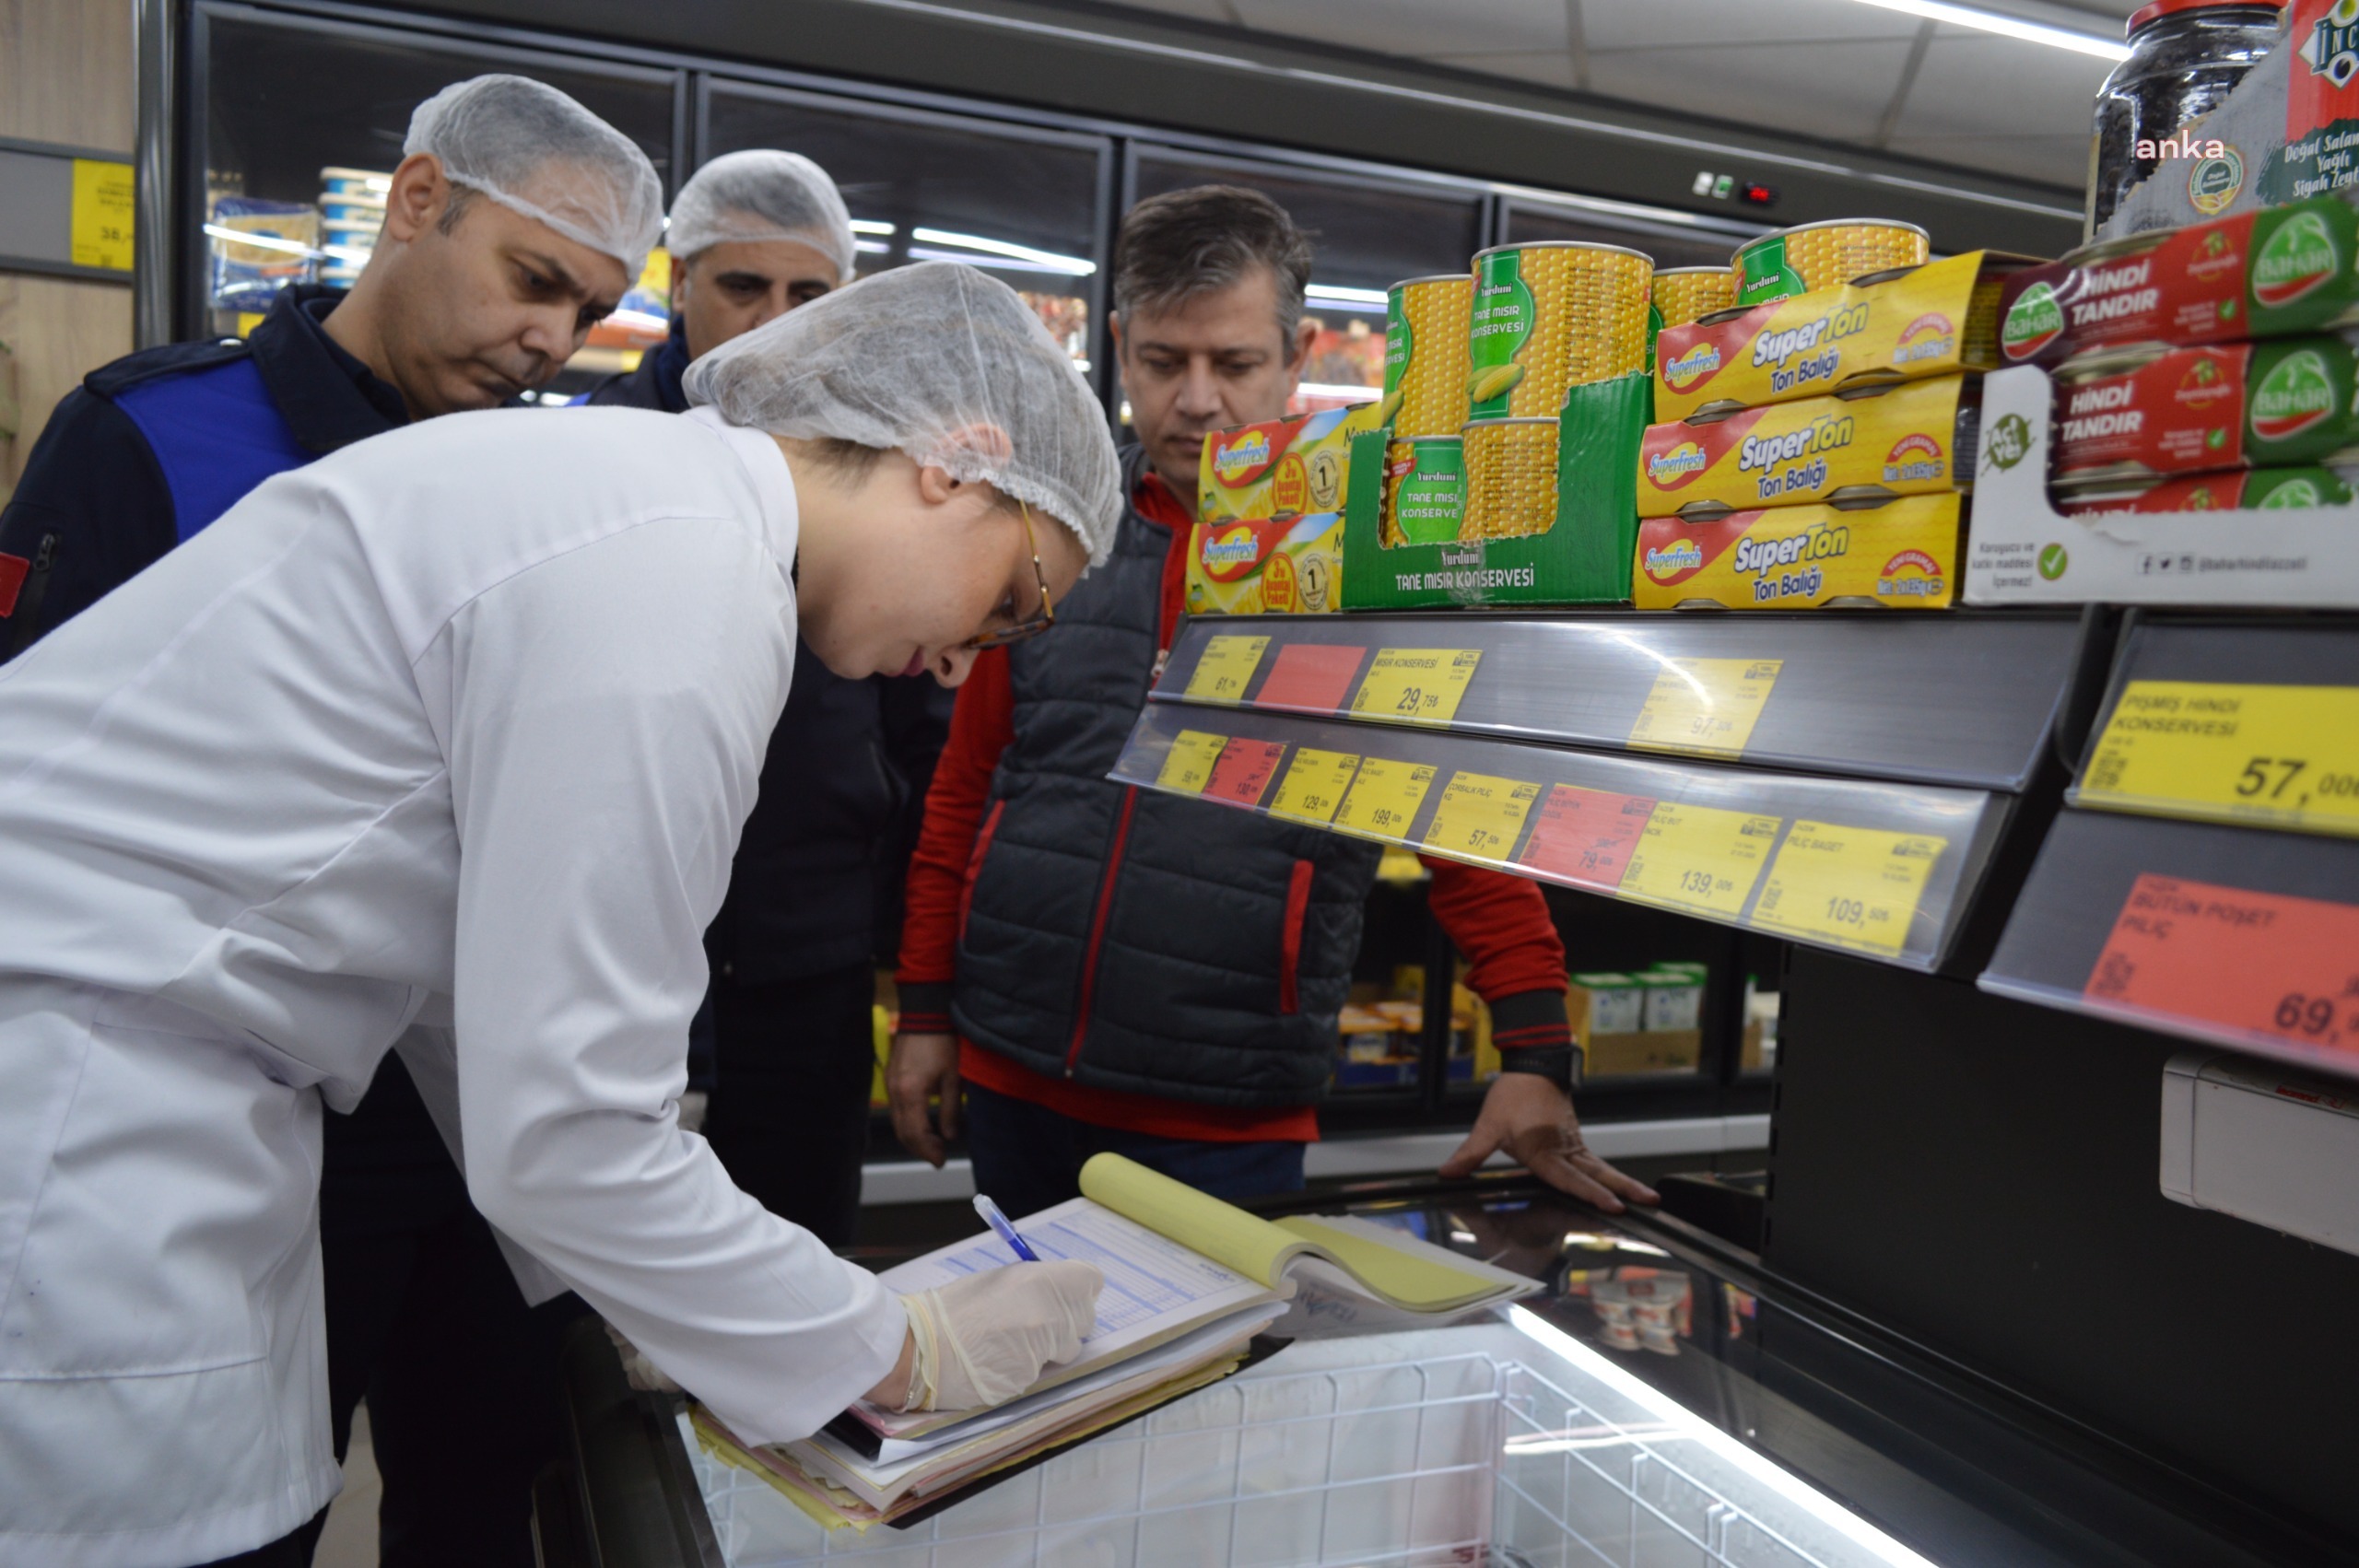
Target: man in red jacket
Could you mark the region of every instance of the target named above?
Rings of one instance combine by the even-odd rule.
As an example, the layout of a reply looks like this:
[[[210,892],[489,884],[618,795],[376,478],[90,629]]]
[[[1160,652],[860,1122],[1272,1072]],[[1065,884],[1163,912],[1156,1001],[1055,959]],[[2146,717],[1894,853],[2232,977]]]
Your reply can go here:
[[[1202,441],[1208,431],[1283,415],[1316,330],[1302,315],[1311,248],[1280,206],[1256,192],[1208,185],[1144,201],[1124,218],[1114,266],[1115,337],[1139,445],[1124,454],[1128,509],[1112,555],[1057,610],[1055,635],[982,655],[959,695],[909,878],[898,983],[903,1013],[886,1075],[897,1134],[910,1152],[938,1165],[963,1124],[979,1188],[1018,1215],[1073,1196],[1082,1161],[1111,1149],[1223,1198],[1299,1189],[1379,849],[1365,841],[1116,784],[1106,778],[1168,650],[1180,607]],[[1655,1194],[1586,1150],[1568,1094],[1579,1069],[1565,1014],[1565,954],[1536,885],[1501,873],[1432,860],[1431,907],[1470,964],[1469,984],[1489,1002],[1503,1064],[1471,1133],[1440,1170],[1460,1176],[1503,1149],[1550,1183],[1612,1211]]]

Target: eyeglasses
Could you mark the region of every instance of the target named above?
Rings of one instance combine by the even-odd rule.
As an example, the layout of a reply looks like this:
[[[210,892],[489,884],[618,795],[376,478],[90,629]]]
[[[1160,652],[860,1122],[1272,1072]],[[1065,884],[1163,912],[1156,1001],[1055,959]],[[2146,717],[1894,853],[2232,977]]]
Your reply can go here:
[[[1027,506],[1019,497],[1019,506],[1041,601],[1038,611],[1005,626],[983,632],[957,646],[961,649],[980,651],[1026,640],[1050,629],[1054,623],[1051,598],[1039,550],[1038,541]]]

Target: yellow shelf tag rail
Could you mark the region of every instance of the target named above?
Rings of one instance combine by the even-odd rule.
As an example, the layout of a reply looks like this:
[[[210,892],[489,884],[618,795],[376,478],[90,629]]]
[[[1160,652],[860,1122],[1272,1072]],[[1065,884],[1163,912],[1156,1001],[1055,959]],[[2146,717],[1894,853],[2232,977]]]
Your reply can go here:
[[[1240,702],[1271,639],[1268,636],[1222,635],[1209,638],[1182,693],[1188,700],[1210,703],[1235,704]]]
[[[1664,801],[1656,804],[1618,885],[1620,893],[1663,905],[1700,910],[1733,919],[1743,911],[1783,821],[1778,817]]]
[[[1356,755],[1298,746],[1269,807],[1271,816],[1319,825],[1329,825],[1361,761]]]
[[[1813,937],[1889,956],[1901,953],[1925,885],[1949,841],[1944,837],[1797,819],[1778,850],[1754,912],[1754,925]]]
[[[1337,829],[1395,843],[1402,843],[1435,775],[1435,767],[1377,757],[1365,758],[1333,821]]]
[[[1433,852],[1503,865],[1520,838],[1526,817],[1540,791],[1537,784],[1508,778],[1462,771],[1456,773],[1446,787],[1425,838],[1425,847]]]
[[[1357,716],[1437,725],[1449,724],[1481,659],[1481,649],[1379,648],[1352,702],[1350,711]]]
[[[76,158],[73,161],[69,229],[70,257],[74,265],[128,272],[134,270],[135,203],[135,181],[131,163]]]
[[[2078,801],[2089,806],[2341,836],[2359,836],[2359,687],[2133,680],[2128,683],[2093,748],[2078,786]]]
[[[1226,737],[1204,731],[1182,730],[1174,739],[1157,774],[1157,786],[1166,790],[1200,794],[1227,743]]]
[[[1742,755],[1782,667],[1783,660],[1680,659],[1668,661],[1657,677],[1630,731],[1627,743],[1636,749],[1728,757]]]

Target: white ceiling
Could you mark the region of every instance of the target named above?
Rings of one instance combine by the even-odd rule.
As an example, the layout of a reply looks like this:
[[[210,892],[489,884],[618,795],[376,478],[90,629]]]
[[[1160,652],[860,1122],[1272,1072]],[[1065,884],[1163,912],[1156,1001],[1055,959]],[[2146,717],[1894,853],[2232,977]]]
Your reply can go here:
[[[1313,43],[1331,43],[1648,106],[1882,150],[2078,190],[2085,180],[2093,97],[2111,65],[2100,57],[1916,18],[1854,0],[1117,0],[1130,7]],[[1982,7],[2117,40],[2136,0],[1979,0]]]

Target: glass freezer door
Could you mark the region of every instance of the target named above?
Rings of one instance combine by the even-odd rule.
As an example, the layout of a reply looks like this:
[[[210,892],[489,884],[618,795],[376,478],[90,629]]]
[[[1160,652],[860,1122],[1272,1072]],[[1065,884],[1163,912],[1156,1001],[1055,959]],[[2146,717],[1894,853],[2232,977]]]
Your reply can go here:
[[[1102,137],[1026,129],[992,122],[708,78],[699,101],[700,145],[706,159],[748,148],[780,148],[811,157],[835,179],[852,217],[861,275],[913,262],[954,259],[983,269],[1021,293],[1086,372],[1095,373],[1094,333],[1102,309],[1104,208],[1112,144]]]
[[[675,144],[685,101],[685,77],[676,71],[607,64],[428,32],[381,29],[223,6],[199,6],[191,32],[193,98],[182,207],[186,226],[175,328],[182,338],[241,334],[260,321],[278,289],[301,281],[349,287],[367,262],[382,218],[385,181],[399,163],[409,118],[417,104],[447,86],[489,71],[522,75],[565,91],[635,142],[649,157],[670,193],[675,184]],[[636,351],[660,342],[667,324],[659,293],[628,298],[549,389],[558,392],[636,363]]]

